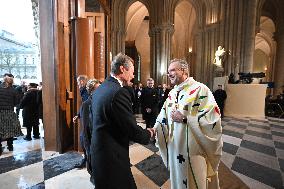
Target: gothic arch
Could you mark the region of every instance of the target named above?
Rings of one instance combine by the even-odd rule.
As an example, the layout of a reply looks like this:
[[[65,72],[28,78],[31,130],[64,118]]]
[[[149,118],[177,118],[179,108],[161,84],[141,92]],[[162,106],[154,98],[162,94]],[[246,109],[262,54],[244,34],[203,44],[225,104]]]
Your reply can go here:
[[[147,8],[144,4],[139,1],[136,1],[130,5],[127,11],[125,27],[126,33],[125,42],[126,40],[126,53],[132,52],[132,57],[135,61],[135,78],[134,82],[141,82],[145,85],[147,78],[151,77],[150,76],[150,72],[151,68],[150,63],[150,48],[149,25],[149,12]]]
[[[283,67],[284,69],[284,53],[283,55],[284,49],[284,19],[283,14],[282,12],[284,7],[282,3],[278,0],[261,0],[258,5],[257,8],[257,22],[258,32],[262,34],[261,27],[261,17],[262,19],[264,15],[265,16],[271,19],[274,24],[275,29],[273,33],[272,39],[275,40],[274,46],[272,46],[273,52],[272,57],[270,60],[272,74],[271,75],[271,81],[275,81],[275,87],[273,91],[274,95],[276,95],[281,92],[281,88],[284,84]],[[265,34],[261,36],[265,39]],[[270,44],[270,40],[267,40],[268,44]]]
[[[192,49],[193,45],[193,41],[194,29],[196,21],[196,14],[195,9],[189,1],[183,0],[185,1],[180,1],[175,10],[175,23],[174,27],[176,32],[173,34],[172,41],[173,44],[172,49],[172,55],[176,58],[187,58],[189,52],[189,48]]]
[[[194,8],[196,13],[196,17],[198,20],[198,25],[201,26],[202,24],[202,2],[204,1],[196,0],[179,0],[175,1],[172,7],[173,8],[172,12],[175,12],[176,8],[178,5],[179,4],[183,1],[186,1],[190,3]]]
[[[137,3],[140,1],[137,1],[131,4],[135,6],[131,9],[130,9],[132,6],[129,7],[127,11],[126,22],[125,31],[126,29],[126,41],[134,41],[139,28],[145,17],[149,15],[149,12],[146,7],[143,3]]]
[[[120,52],[125,52],[125,41],[126,31],[125,27],[126,21],[126,13],[130,6],[138,0],[114,0],[112,3],[112,24],[111,22],[112,30],[112,52],[114,55]],[[145,5],[150,15],[150,11],[148,1],[144,0],[140,0],[138,1]]]
[[[259,24],[258,31],[255,38],[255,47],[254,58],[253,71],[260,72],[266,72],[266,79],[267,81],[271,81],[273,77],[276,46],[276,44],[273,38],[273,34],[275,31],[275,26],[274,22],[270,18],[265,16],[261,16],[259,20]],[[262,58],[258,57],[262,55]],[[264,64],[264,60],[266,61]],[[263,68],[260,67],[262,66]]]

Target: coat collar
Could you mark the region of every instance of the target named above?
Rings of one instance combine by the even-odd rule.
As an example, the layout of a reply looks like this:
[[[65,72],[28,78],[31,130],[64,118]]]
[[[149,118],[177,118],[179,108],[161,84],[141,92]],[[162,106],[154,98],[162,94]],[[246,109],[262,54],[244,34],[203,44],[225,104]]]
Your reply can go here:
[[[178,91],[182,90],[187,86],[191,85],[195,80],[191,77],[188,77],[187,79],[180,84],[175,86],[174,85],[174,89],[178,90]]]
[[[111,81],[109,82],[113,82],[121,86],[121,85],[117,78],[113,77],[114,76],[110,76],[105,80]]]

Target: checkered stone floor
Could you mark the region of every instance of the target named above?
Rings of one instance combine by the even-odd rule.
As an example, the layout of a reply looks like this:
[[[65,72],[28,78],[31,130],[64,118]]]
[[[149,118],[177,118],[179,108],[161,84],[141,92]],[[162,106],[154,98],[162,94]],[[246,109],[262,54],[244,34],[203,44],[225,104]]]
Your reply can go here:
[[[227,117],[222,120],[223,132],[223,137],[224,143],[222,161],[251,188],[283,188],[284,154],[284,120],[281,120],[273,118],[258,119],[252,118],[231,118]]]
[[[222,162],[238,177],[248,186],[253,189],[270,188],[283,188],[284,156],[284,120],[269,118],[262,119],[246,118],[237,118],[227,117],[222,120],[224,145],[223,150]],[[0,158],[0,189],[26,188],[37,189],[74,189],[81,188],[88,189],[93,187],[89,180],[89,175],[85,169],[73,169],[74,165],[81,160],[81,155],[76,152],[69,152],[64,154],[60,154],[44,150],[43,139],[30,141],[24,141],[21,136],[15,143],[14,148],[14,152],[9,152],[5,149],[4,153]],[[169,174],[162,162],[157,148],[151,143],[147,145],[142,145],[135,143],[130,143],[130,151],[131,169],[135,179],[138,189],[170,189]],[[137,116],[137,121],[140,126],[145,127],[144,121],[142,120],[141,116]]]

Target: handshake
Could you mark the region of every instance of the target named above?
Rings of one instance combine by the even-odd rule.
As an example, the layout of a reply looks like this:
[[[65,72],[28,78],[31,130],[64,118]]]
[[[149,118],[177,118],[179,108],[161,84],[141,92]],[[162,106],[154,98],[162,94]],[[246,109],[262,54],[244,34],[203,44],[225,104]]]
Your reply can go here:
[[[150,133],[150,138],[154,139],[153,138],[155,137],[156,133],[156,129],[154,128],[147,128],[147,129]]]

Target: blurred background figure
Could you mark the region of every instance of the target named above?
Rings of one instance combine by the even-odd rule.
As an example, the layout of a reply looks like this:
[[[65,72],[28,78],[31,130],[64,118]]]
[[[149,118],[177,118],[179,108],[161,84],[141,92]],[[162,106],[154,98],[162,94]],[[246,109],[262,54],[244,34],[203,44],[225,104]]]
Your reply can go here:
[[[74,168],[83,168],[87,165],[87,170],[91,176],[92,174],[92,169],[90,157],[90,148],[92,132],[92,124],[93,126],[92,117],[92,94],[100,85],[100,81],[96,79],[91,79],[86,83],[86,88],[89,94],[89,98],[84,102],[82,104],[80,108],[80,114],[79,112],[80,121],[82,128],[83,128],[80,133],[80,141],[84,154],[84,156],[80,163],[76,164]],[[90,178],[91,182],[93,183],[93,177]]]
[[[33,138],[38,139],[40,138],[39,127],[39,118],[38,105],[37,100],[38,92],[37,88],[38,84],[34,83],[29,83],[28,87],[28,91],[25,93],[23,98],[20,103],[20,108],[24,110],[22,111],[23,123],[23,127],[26,127],[27,129],[27,134],[24,140],[28,140],[28,141],[32,140],[31,136],[31,132],[33,132]]]
[[[158,90],[158,94],[159,100],[158,105],[159,111],[160,111],[163,105],[167,98],[170,91],[170,88],[169,90],[167,84],[162,84],[162,85],[161,89]]]
[[[224,116],[224,113],[223,113],[225,101],[227,97],[226,91],[224,89],[223,91],[222,85],[218,85],[218,89],[216,90],[215,91],[213,94],[219,108],[221,113],[221,118],[225,117]]]
[[[5,87],[5,85],[6,85],[4,80],[5,80],[6,77],[9,77],[14,78],[13,74],[9,73],[5,73],[3,77],[3,79],[0,83],[0,87]],[[13,87],[13,84],[12,85]]]
[[[39,119],[41,119],[43,125],[43,108],[42,93],[42,82],[40,82],[37,88],[38,90],[37,100],[38,108],[38,113]]]
[[[85,75],[79,75],[77,78],[77,83],[79,90],[81,98],[81,102],[83,103],[85,101],[89,98],[89,94],[87,90],[86,86],[88,79],[89,78]],[[73,118],[73,122],[76,123],[78,118],[80,118],[80,111],[79,109],[77,113]]]
[[[141,99],[141,106],[143,119],[145,120],[146,124],[146,128],[151,128],[154,126],[157,116],[159,112],[158,107],[158,100],[159,100],[157,91],[154,87],[154,81],[152,78],[148,78],[150,79],[147,79],[147,87],[146,87],[142,90]]]
[[[21,81],[21,84],[15,88],[18,93],[18,97],[20,101],[21,100],[26,92],[27,92],[27,85],[25,81]],[[16,107],[16,113],[19,118],[19,114],[20,110],[19,103]]]
[[[137,114],[141,114],[141,99],[140,99],[143,87],[143,84],[141,83],[139,83],[137,87],[134,92],[135,92],[135,104],[134,102],[135,108],[135,112],[133,113]]]
[[[17,137],[22,135],[20,123],[16,114],[14,111],[14,107],[18,104],[19,100],[18,99],[17,91],[12,87],[13,83],[13,77],[5,76],[1,87],[0,88],[0,155],[1,155],[3,151],[1,143],[3,139],[7,140],[7,147],[9,151],[13,151],[13,137]]]
[[[79,88],[80,93],[82,101],[83,102],[87,100],[89,96],[88,92],[86,88],[87,80],[88,82],[88,77],[85,75],[79,75],[77,78],[77,84]]]

